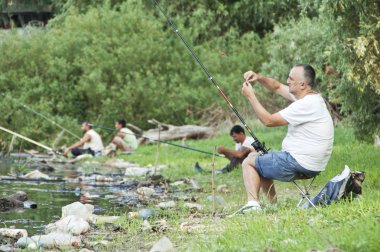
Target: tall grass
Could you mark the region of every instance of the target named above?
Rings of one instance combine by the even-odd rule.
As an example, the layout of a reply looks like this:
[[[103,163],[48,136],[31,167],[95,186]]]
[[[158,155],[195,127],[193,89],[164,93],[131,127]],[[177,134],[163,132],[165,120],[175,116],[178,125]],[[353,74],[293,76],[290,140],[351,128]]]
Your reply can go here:
[[[366,179],[363,185],[363,196],[351,202],[340,202],[327,207],[319,207],[315,210],[295,208],[299,196],[292,184],[276,182],[279,199],[276,207],[270,207],[263,196],[264,211],[260,213],[244,215],[229,219],[225,218],[227,214],[231,213],[244,204],[246,199],[242,182],[241,169],[239,168],[228,174],[216,176],[217,184],[226,184],[229,189],[229,193],[217,193],[222,200],[217,209],[219,217],[215,218],[211,217],[211,203],[206,199],[211,193],[211,177],[207,174],[200,175],[195,173],[194,165],[197,160],[206,169],[210,169],[212,157],[199,153],[164,145],[161,147],[160,162],[169,166],[163,171],[163,175],[173,181],[179,178],[192,177],[204,188],[204,192],[189,192],[199,198],[198,202],[205,206],[204,210],[195,217],[186,209],[182,207],[183,202],[178,202],[178,207],[174,211],[167,210],[158,214],[162,218],[167,219],[169,227],[165,234],[176,245],[176,249],[183,251],[262,251],[266,248],[271,248],[277,251],[305,251],[312,248],[321,250],[335,246],[345,251],[380,251],[380,230],[379,226],[380,220],[380,149],[368,144],[355,141],[351,128],[336,128],[335,133],[334,150],[326,170],[316,180],[312,192],[313,196],[330,179],[341,172],[346,164],[353,170],[366,171]],[[141,231],[140,225],[126,220],[125,228],[126,232],[119,233],[112,246],[116,249],[128,242],[130,250],[148,249],[158,239],[164,234]],[[226,130],[225,134],[221,134],[211,139],[196,141],[186,141],[187,146],[212,151],[214,146],[225,145],[233,148],[233,143]],[[279,150],[286,129],[273,129],[254,127],[258,129],[260,139],[265,140],[268,146]],[[154,164],[156,146],[141,146],[135,154],[131,155],[126,159],[142,164]],[[180,231],[180,223],[190,219],[199,217],[199,222],[205,226],[200,232],[188,233]],[[226,159],[216,158],[216,166],[221,167],[228,163]],[[148,207],[154,208],[154,204]]]

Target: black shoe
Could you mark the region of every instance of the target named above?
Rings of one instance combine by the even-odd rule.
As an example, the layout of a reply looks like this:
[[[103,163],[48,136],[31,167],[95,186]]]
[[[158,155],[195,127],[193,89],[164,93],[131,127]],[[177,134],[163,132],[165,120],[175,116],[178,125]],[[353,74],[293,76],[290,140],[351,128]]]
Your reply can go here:
[[[206,172],[200,167],[200,166],[198,162],[196,162],[195,167],[196,173],[198,174]]]
[[[230,172],[227,167],[225,167],[221,169],[215,171],[215,174],[225,174]]]

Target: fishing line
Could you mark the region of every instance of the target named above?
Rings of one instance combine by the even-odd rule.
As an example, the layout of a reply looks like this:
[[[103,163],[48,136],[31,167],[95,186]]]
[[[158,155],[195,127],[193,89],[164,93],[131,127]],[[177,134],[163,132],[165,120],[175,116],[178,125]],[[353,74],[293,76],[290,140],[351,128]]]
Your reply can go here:
[[[153,0],[154,4],[157,8],[163,15],[173,30],[180,38],[190,52],[193,57],[206,75],[209,81],[217,88],[219,92],[228,104],[232,110],[242,123],[254,140],[252,144],[253,148],[261,155],[265,154],[270,150],[266,148],[265,143],[261,143],[258,139],[254,134],[249,126],[248,126],[243,118],[224,93],[216,81],[201,61],[195,52],[186,40],[183,35],[179,30],[177,26],[171,20],[166,13],[161,7],[156,0]]]
[[[24,108],[30,112],[31,112],[36,115],[37,115],[46,120],[50,122],[54,125],[78,139],[81,139],[81,137],[80,137],[71,131],[65,128],[64,127],[57,123],[53,120],[49,118],[43,114],[40,113],[27,106],[26,105],[21,103],[17,101],[13,98],[11,96],[12,101]],[[6,95],[2,94],[0,94],[4,96]]]
[[[131,135],[142,138],[152,141],[156,142],[163,143],[174,146],[190,150],[206,154],[210,155],[214,155],[220,157],[226,157],[223,155],[219,154],[215,154],[211,152],[209,152],[186,146],[177,144],[170,142],[162,140],[153,139],[145,136],[131,133],[121,132],[123,134]],[[95,128],[99,128],[107,131],[114,132],[119,132],[117,130],[99,125],[90,124],[91,126]]]

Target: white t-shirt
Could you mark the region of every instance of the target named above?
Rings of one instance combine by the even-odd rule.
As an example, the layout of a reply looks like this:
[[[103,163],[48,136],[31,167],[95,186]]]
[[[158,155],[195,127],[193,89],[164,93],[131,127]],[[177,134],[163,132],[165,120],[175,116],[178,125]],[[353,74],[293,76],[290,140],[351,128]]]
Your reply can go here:
[[[244,147],[248,148],[253,149],[252,145],[251,145],[254,141],[255,140],[251,137],[247,136],[242,144],[240,143],[236,143],[235,145],[235,149],[236,151],[240,151],[242,147]]]
[[[86,149],[91,148],[91,150],[95,151],[99,151],[103,150],[104,146],[103,145],[102,140],[99,134],[92,129],[85,133],[85,135],[90,135],[91,138],[90,141],[85,143],[83,148]]]
[[[322,97],[318,94],[310,94],[299,100],[295,101],[286,108],[279,112],[282,117],[289,123],[287,134],[282,143],[282,150],[290,153],[303,168],[313,171],[323,171],[326,167],[332,152],[334,136],[334,129],[332,119],[326,107],[326,105]]]

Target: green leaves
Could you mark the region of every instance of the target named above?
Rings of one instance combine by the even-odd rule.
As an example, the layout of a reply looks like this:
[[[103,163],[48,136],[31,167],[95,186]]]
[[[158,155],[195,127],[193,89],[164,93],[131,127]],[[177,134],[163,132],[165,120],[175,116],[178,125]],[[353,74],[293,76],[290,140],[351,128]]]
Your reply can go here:
[[[150,1],[85,1],[52,1],[61,11],[44,30],[33,29],[28,33],[7,32],[1,35],[0,49],[1,55],[0,91],[5,92],[17,100],[58,119],[64,117],[68,127],[76,127],[76,121],[89,120],[99,124],[111,125],[116,117],[124,117],[129,121],[142,127],[149,127],[146,121],[151,118],[174,124],[193,123],[200,119],[204,110],[213,106],[221,106],[226,113],[230,113],[228,106],[205,76],[178,37],[154,8]],[[330,100],[340,104],[343,111],[357,127],[358,136],[370,138],[372,134],[379,131],[379,79],[379,26],[378,4],[372,1],[321,0],[311,3],[305,0],[269,1],[189,1],[161,2],[204,64],[239,111],[251,111],[250,106],[242,97],[240,91],[243,73],[249,69],[284,81],[292,65],[296,63],[310,63],[316,68],[321,90]],[[17,128],[26,134],[34,127],[44,131],[51,131],[49,123],[27,113],[14,113],[5,101],[0,101],[0,108],[5,112],[0,118],[10,128]],[[282,100],[264,90],[256,88],[260,101],[273,112],[286,105]],[[335,68],[338,73],[335,77],[324,75],[325,65]],[[26,117],[33,126],[15,124]]]

